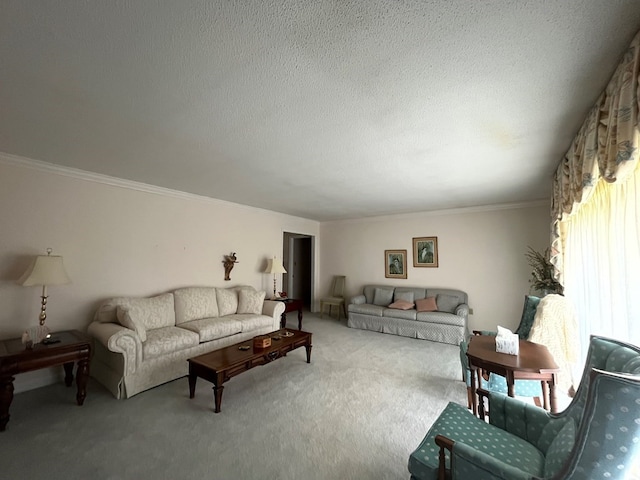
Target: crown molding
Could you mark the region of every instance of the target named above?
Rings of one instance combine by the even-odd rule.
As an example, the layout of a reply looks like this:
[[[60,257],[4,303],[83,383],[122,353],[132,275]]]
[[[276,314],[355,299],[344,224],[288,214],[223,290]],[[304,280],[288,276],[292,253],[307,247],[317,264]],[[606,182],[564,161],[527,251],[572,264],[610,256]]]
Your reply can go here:
[[[0,151],[0,164],[23,168],[82,180],[146,193],[187,200],[219,205],[229,207],[262,212],[272,215],[291,216],[286,214],[274,211],[200,195],[139,182],[87,171],[71,167],[54,164],[6,153]]]

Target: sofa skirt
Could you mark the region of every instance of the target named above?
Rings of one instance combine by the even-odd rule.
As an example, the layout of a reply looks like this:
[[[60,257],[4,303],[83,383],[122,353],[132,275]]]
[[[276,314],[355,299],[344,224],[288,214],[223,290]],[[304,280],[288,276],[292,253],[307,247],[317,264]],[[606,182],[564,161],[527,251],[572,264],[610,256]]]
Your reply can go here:
[[[348,323],[348,327],[368,330],[413,338],[423,339],[447,344],[458,345],[462,341],[466,339],[468,335],[465,326],[422,322],[397,318],[373,316],[349,312]]]

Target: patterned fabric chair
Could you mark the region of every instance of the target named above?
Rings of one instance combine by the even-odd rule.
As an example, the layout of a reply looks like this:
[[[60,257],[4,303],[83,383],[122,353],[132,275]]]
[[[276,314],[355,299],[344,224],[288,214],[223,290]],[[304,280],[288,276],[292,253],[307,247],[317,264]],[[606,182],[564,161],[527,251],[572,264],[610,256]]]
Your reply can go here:
[[[521,319],[518,327],[515,332],[518,334],[520,339],[526,340],[529,336],[535,317],[537,307],[541,299],[538,297],[530,295],[525,295],[523,310]],[[542,391],[542,387],[540,382],[532,380],[516,380],[514,384],[515,395],[521,397],[529,397],[533,398],[537,406],[541,406]],[[487,381],[481,377],[478,385],[487,390],[493,392],[502,393],[506,395],[508,391],[506,380],[503,376],[491,373]],[[466,355],[468,342],[460,342],[460,355],[463,372],[463,380],[467,383],[468,408],[472,409],[472,403],[475,399],[471,398],[471,373]],[[490,335],[497,335],[496,331],[474,331],[473,334]]]
[[[461,405],[450,403],[436,420],[419,446],[410,456],[408,465],[412,480],[459,479],[571,479],[631,479],[640,462],[640,348],[614,340],[592,336],[587,360],[578,391],[567,409],[557,414],[551,414],[528,403],[497,393],[484,391],[490,402],[489,424],[477,418]]]

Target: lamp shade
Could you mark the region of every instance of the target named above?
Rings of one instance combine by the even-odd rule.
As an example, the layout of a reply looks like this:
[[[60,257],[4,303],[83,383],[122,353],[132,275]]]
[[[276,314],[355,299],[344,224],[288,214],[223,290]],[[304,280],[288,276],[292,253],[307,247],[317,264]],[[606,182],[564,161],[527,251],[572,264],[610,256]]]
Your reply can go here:
[[[264,273],[275,274],[280,274],[287,273],[281,261],[274,257],[273,259],[269,259],[267,267]]]
[[[36,257],[32,264],[22,276],[17,283],[24,286],[43,286],[69,284],[71,281],[64,268],[62,256],[44,255]]]

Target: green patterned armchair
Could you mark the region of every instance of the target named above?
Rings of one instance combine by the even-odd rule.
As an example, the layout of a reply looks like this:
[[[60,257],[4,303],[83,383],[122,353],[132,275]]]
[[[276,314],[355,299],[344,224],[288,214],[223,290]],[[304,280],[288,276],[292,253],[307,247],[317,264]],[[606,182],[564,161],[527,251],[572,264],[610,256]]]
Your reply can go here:
[[[526,402],[497,393],[482,391],[490,403],[489,424],[475,417],[463,406],[451,402],[439,416],[419,446],[410,456],[408,465],[412,480],[469,479],[477,480],[494,479],[571,479],[636,479],[640,463],[640,348],[614,340],[592,336],[588,356],[580,386],[570,405],[561,413],[551,414]]]

